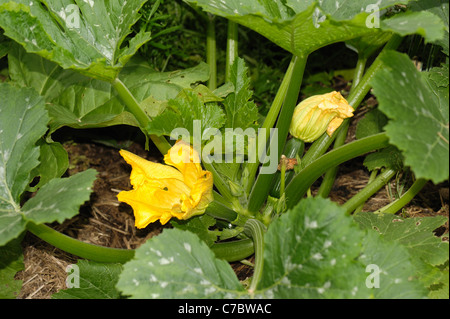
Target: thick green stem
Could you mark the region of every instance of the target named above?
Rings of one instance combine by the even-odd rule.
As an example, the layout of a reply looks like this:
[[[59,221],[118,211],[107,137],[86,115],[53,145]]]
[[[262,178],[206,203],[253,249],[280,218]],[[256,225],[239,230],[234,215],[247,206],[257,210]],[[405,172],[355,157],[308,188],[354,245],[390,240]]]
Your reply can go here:
[[[348,103],[356,110],[364,98],[371,88],[370,82],[377,72],[384,65],[379,57],[379,55],[368,69],[359,83],[347,98]],[[303,158],[301,165],[302,168],[310,164],[317,158],[324,154],[331,145],[333,141],[346,124],[351,119],[345,119],[342,125],[336,130],[334,134],[330,137],[325,133],[311,145],[308,151]],[[395,50],[400,44],[403,39],[399,36],[394,34],[382,50]]]
[[[377,212],[381,213],[385,213],[394,214],[400,210],[414,198],[420,191],[425,185],[428,181],[428,180],[421,178],[422,179],[417,179],[409,189],[408,191],[403,194],[400,198],[389,204],[377,211]]]
[[[391,178],[395,175],[397,171],[392,169],[387,169],[377,176],[374,181],[370,183],[362,190],[341,206],[346,210],[347,215],[352,212],[366,201],[382,187],[388,183]]]
[[[27,226],[27,230],[48,243],[68,253],[75,255],[79,257],[98,262],[113,263],[124,263],[134,258],[135,250],[131,249],[122,249],[105,247],[92,244],[86,243],[63,234],[43,224],[37,225],[30,222]],[[254,253],[253,241],[250,239],[239,240],[215,244],[211,246],[211,250],[215,253],[216,257],[232,262],[241,260],[248,257]]]
[[[86,243],[63,234],[43,224],[37,225],[31,222],[27,224],[27,229],[36,236],[50,244],[68,253],[87,259],[99,262],[107,262],[124,263],[133,258],[135,252],[134,250],[111,248]]]
[[[124,102],[128,109],[134,116],[138,122],[140,127],[143,133],[150,122],[150,119],[147,115],[142,109],[136,99],[122,81],[117,77],[112,84],[122,101]],[[155,145],[162,154],[166,154],[171,147],[170,143],[162,136],[149,135],[150,138]]]
[[[261,133],[258,134],[258,137],[256,142],[257,146],[257,157],[255,163],[248,163],[246,167],[248,168],[249,174],[248,184],[247,189],[247,193],[249,193],[254,183],[255,178],[258,167],[260,163],[259,161],[262,151],[258,147],[262,138],[264,133],[265,141],[260,145],[266,145],[268,140],[270,136],[270,130],[274,125],[279,114],[282,105],[287,93],[292,76],[294,70],[296,65],[297,57],[293,56],[291,60],[288,68],[284,75],[283,79],[267,115],[261,127]]]
[[[263,223],[258,220],[254,219],[249,219],[244,226],[244,233],[252,239],[254,244],[255,256],[255,266],[253,275],[249,289],[249,293],[252,294],[256,291],[257,286],[262,276],[264,263],[264,237],[265,227]]]
[[[284,148],[289,130],[293,112],[296,107],[304,72],[307,59],[307,56],[297,56],[294,62],[293,72],[284,103],[277,121],[276,129],[278,130],[278,138],[272,150],[269,146],[269,152],[276,151],[278,160]],[[249,199],[248,210],[251,212],[258,212],[268,195],[274,179],[275,174],[259,174],[250,194]],[[270,143],[272,144],[273,139]]]
[[[230,82],[231,68],[235,60],[238,55],[238,24],[232,21],[228,20],[227,40],[226,63],[225,82]]]
[[[389,139],[385,133],[381,133],[357,140],[335,149],[322,156],[306,167],[295,176],[291,182],[286,188],[285,192],[286,196],[286,202],[287,208],[292,208],[305,194],[309,188],[324,172],[333,167],[351,159],[362,155],[368,152],[388,146]]]
[[[217,69],[216,46],[216,40],[215,23],[213,15],[208,14],[207,24],[206,59],[207,63],[209,66],[210,76],[207,85],[210,90],[215,90],[217,87]]]

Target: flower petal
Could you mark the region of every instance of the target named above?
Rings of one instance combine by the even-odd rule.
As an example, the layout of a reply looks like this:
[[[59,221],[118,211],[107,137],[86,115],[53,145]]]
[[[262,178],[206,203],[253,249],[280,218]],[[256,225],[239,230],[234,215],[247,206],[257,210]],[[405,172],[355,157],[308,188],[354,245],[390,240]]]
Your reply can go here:
[[[172,166],[177,168],[183,176],[184,181],[188,187],[192,188],[202,171],[200,163],[200,158],[198,152],[190,145],[182,141],[179,141],[174,145],[164,157],[165,163]]]
[[[132,171],[130,177],[130,181],[133,186],[136,187],[141,184],[150,179],[175,179],[183,181],[183,176],[180,172],[173,168],[166,165],[161,164],[152,162],[145,159],[139,156],[125,150],[121,150],[120,153],[127,163],[132,166]]]

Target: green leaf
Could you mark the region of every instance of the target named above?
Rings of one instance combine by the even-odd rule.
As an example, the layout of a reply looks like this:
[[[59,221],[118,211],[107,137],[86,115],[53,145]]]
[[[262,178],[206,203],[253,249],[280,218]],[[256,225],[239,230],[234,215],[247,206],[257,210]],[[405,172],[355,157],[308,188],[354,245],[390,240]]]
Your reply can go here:
[[[119,299],[120,294],[115,287],[123,267],[121,264],[109,263],[100,263],[84,260],[79,260],[76,265],[72,265],[78,267],[77,271],[79,271],[79,277],[76,279],[79,280],[79,287],[74,287],[61,290],[59,292],[52,295],[52,299]]]
[[[150,40],[150,33],[141,31],[133,38],[126,41],[127,36],[131,33],[131,28],[140,17],[138,11],[145,2],[144,0],[121,0],[108,3],[101,1],[83,1],[63,0],[42,2],[34,0],[18,0],[14,1],[2,0],[0,4],[0,26],[5,30],[5,34],[19,43],[29,52],[38,54],[57,63],[64,68],[74,69],[88,76],[108,81],[114,80],[121,69],[142,44]]]
[[[365,11],[375,2],[368,0],[355,2],[330,0],[316,1],[311,0],[303,1],[265,0],[249,2],[243,2],[239,0],[187,0],[187,2],[196,4],[210,13],[221,16],[245,26],[259,33],[291,53],[298,56],[305,56],[314,51],[329,44],[348,40],[370,34],[382,32],[379,28],[367,27],[366,20],[372,18],[368,15],[372,10]],[[408,3],[409,1],[382,0],[377,2],[379,11],[395,4]]]
[[[195,125],[194,120],[200,121],[199,132],[201,139],[202,135],[206,129],[220,129],[224,124],[225,120],[223,110],[215,103],[209,103],[206,105],[202,102],[196,93],[188,91],[183,92],[184,99],[180,97],[168,101],[167,109],[162,113],[153,119],[147,128],[148,134],[165,135],[169,136],[174,129],[183,128],[187,130],[191,137],[195,137],[194,130]]]
[[[449,4],[448,0],[428,0],[426,1],[417,1],[411,2],[410,7],[411,11],[425,11],[430,12],[440,17],[444,24],[444,36],[439,40],[434,42],[443,47],[443,51],[448,57],[449,53]]]
[[[15,42],[13,42],[8,57],[9,74],[12,82],[22,87],[29,87],[33,88],[48,102],[59,96],[63,90],[67,87],[82,81],[87,81],[87,77],[71,70],[65,70],[56,64],[36,54],[26,52],[24,48]]]
[[[33,89],[19,89],[5,83],[0,83],[0,98],[1,102],[0,109],[0,245],[4,244],[17,236],[24,230],[25,222],[19,212],[20,197],[33,177],[30,172],[39,164],[39,147],[34,144],[46,132],[48,119],[43,100]]]
[[[34,191],[36,190],[49,181],[54,178],[59,178],[65,173],[69,166],[69,161],[67,152],[61,144],[57,142],[46,143],[43,138],[37,143],[40,147],[40,157],[39,159],[40,163],[32,174],[34,176],[39,176],[39,183],[35,186],[28,191]]]
[[[448,242],[444,242],[433,234],[433,231],[444,224],[447,219],[441,216],[431,217],[405,218],[389,214],[378,214],[367,212],[363,212],[358,214],[353,218],[366,229],[372,229],[382,235],[386,240],[398,242],[410,250],[410,253],[414,256],[422,259],[426,262],[432,265],[438,265],[442,264],[449,259],[449,247]]]
[[[203,241],[198,238],[195,234],[177,229],[165,229],[161,234],[150,239],[136,250],[134,259],[124,265],[124,270],[120,276],[117,287],[124,295],[134,298],[163,298],[186,299],[209,298],[235,298],[246,293],[229,264],[225,261],[215,258],[214,254]]]
[[[372,229],[374,233],[378,233],[386,241],[395,243],[401,245],[409,251],[410,258],[416,270],[413,276],[419,279],[422,284],[429,289],[429,296],[433,298],[438,298],[441,294],[441,288],[445,287],[445,282],[448,281],[448,270],[442,269],[442,264],[448,263],[449,253],[448,242],[443,241],[434,235],[433,231],[444,224],[447,219],[441,216],[430,217],[404,218],[389,214],[377,214],[369,212],[363,212],[354,216],[355,220],[365,229]],[[411,290],[405,289],[405,292]]]
[[[362,265],[355,265],[354,260],[361,252],[360,243],[364,234],[342,209],[327,199],[317,198],[301,200],[298,205],[291,209],[270,225],[264,239],[265,244],[264,253],[264,272],[254,295],[265,298],[350,298],[355,297],[356,289],[365,280],[365,276]]]
[[[172,226],[179,229],[189,231],[197,235],[201,239],[209,246],[213,245],[217,239],[217,234],[209,229],[216,224],[216,220],[212,217],[206,214],[204,214],[199,216],[195,216],[187,220],[183,220],[173,219],[171,222]]]
[[[385,68],[376,73],[372,81],[374,91],[379,103],[379,109],[389,117],[390,121],[385,127],[386,132],[390,139],[390,143],[394,145],[402,151],[405,158],[405,165],[410,166],[417,178],[431,179],[436,184],[449,178],[449,127],[448,100],[443,99],[446,90],[437,90],[428,84],[423,75],[415,68],[413,64],[405,54],[390,51],[381,56]],[[446,89],[448,98],[448,86]]]
[[[394,146],[390,145],[390,146],[376,152],[367,155],[363,163],[364,166],[370,171],[383,168],[388,168],[396,170],[401,170],[403,162],[403,158],[401,152]]]
[[[358,259],[366,265],[366,273],[368,276],[366,280],[359,290],[364,291],[370,291],[373,297],[379,299],[422,299],[426,297],[428,292],[424,285],[416,278],[417,273],[417,269],[412,261],[413,257],[404,246],[397,242],[393,242],[386,239],[372,231],[367,234],[363,241],[363,253]],[[375,274],[379,275],[379,285],[372,288],[367,288],[367,281],[371,281],[369,276]],[[371,270],[375,267],[375,271]]]
[[[434,14],[424,11],[419,12],[407,12],[396,15],[388,19],[381,21],[381,29],[388,31],[392,31],[403,36],[414,34],[418,34],[424,37],[425,41],[432,42],[443,39],[444,35],[444,24],[440,18]]]
[[[329,200],[320,198],[306,198],[271,224],[264,238],[264,271],[260,282],[255,293],[255,297],[274,298],[366,298],[373,297],[382,299],[389,298],[420,298],[426,296],[426,291],[419,281],[411,279],[416,271],[407,249],[396,243],[389,242],[373,232],[362,231],[350,216],[346,215],[344,210]],[[370,274],[366,271],[368,265],[377,265],[381,271],[379,288],[371,288],[367,286],[367,279]]]
[[[225,108],[226,118],[225,127],[233,129],[238,128],[244,130],[250,127],[257,128],[258,111],[256,106],[253,101],[249,101],[252,96],[252,92],[249,88],[250,84],[250,80],[247,74],[248,70],[243,59],[237,58],[231,67],[230,74],[230,81],[234,86],[234,92],[233,92],[227,96],[223,103]]]
[[[20,291],[22,286],[22,281],[14,278],[17,272],[23,270],[24,268],[22,249],[20,244],[20,240],[16,239],[11,241],[4,246],[0,247],[0,299],[15,299]]]
[[[87,170],[76,174],[67,178],[53,179],[44,185],[37,193],[37,194],[26,202],[21,209],[21,214],[25,220],[33,222],[37,224],[52,222],[56,221],[60,223],[67,219],[76,215],[81,204],[88,200],[92,189],[93,183],[96,177],[97,172],[91,168]]]
[[[26,53],[24,49],[16,44],[8,57],[11,73],[11,79],[20,86],[29,86],[35,88],[37,92],[45,98],[51,119],[50,126],[50,134],[63,126],[68,126],[74,128],[88,128],[103,127],[122,124],[134,126],[139,126],[132,113],[127,112],[124,105],[110,84],[96,79],[90,79],[71,70],[64,70],[56,64],[37,55]],[[149,101],[152,100],[159,105],[172,98],[176,97],[182,89],[190,87],[194,83],[208,79],[209,71],[206,64],[201,63],[195,67],[184,70],[163,73],[154,71],[147,62],[135,57],[122,71],[120,75],[122,81],[126,84],[130,91],[150,116],[157,114],[162,111],[158,109],[156,114],[153,109],[149,109]]]
[[[379,110],[376,108],[367,113],[357,124],[356,130],[355,134],[357,139],[360,139],[366,137],[383,132],[383,128],[388,122],[388,118]]]

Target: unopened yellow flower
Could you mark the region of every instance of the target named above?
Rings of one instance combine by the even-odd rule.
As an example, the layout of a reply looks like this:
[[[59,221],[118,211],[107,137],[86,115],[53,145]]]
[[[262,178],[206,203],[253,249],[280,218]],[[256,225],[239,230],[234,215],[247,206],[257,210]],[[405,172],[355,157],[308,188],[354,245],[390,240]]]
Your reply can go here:
[[[290,132],[293,136],[306,142],[313,142],[318,138],[326,131],[329,136],[340,126],[345,118],[352,117],[354,109],[350,106],[344,97],[339,92],[335,91],[325,94],[312,96],[304,100],[296,106],[290,127]]]
[[[180,141],[175,144],[163,158],[167,165],[151,162],[122,149],[120,153],[127,163],[132,166],[130,181],[133,187],[132,191],[123,191],[118,194],[118,200],[129,204],[133,209],[135,217],[135,227],[144,228],[150,223],[160,220],[161,224],[165,224],[173,217],[184,220],[196,215],[203,214],[209,204],[213,199],[213,178],[211,172],[202,170],[198,153],[188,144]]]

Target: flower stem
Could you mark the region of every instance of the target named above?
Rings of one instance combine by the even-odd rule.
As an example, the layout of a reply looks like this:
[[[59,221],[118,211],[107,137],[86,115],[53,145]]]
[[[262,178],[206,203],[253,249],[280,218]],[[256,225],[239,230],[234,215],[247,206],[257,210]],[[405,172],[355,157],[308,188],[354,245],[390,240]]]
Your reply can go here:
[[[261,221],[254,219],[249,219],[244,226],[244,233],[252,239],[254,244],[255,258],[255,266],[253,275],[249,289],[249,293],[252,294],[256,291],[257,286],[262,276],[264,263],[264,233],[266,229],[264,225]]]
[[[116,90],[119,96],[125,104],[130,112],[132,113],[138,122],[141,129],[146,135],[145,130],[149,123],[150,123],[150,119],[147,115],[142,109],[136,99],[122,81],[118,77],[111,83]],[[162,136],[151,135],[149,135],[150,138],[161,153],[162,154],[166,154],[171,147],[170,143]]]
[[[364,98],[371,88],[370,82],[377,72],[382,68],[383,64],[381,60],[378,56],[366,72],[357,86],[351,92],[347,99],[348,103],[356,110]],[[333,141],[339,133],[341,131],[345,128],[346,122],[350,122],[350,119],[345,119],[342,125],[336,130],[334,134],[330,137],[325,133],[311,145],[308,151],[302,159],[301,168],[305,167],[324,154],[331,145]],[[396,49],[400,45],[402,38],[395,33],[383,49],[383,51]]]
[[[278,160],[285,145],[292,117],[293,112],[296,106],[302,81],[306,63],[308,56],[298,56],[295,58],[292,75],[283,105],[277,121],[276,129],[278,130],[278,137],[274,149],[268,150],[271,152],[276,151]],[[251,212],[256,212],[260,209],[267,197],[271,188],[275,174],[259,174],[249,196],[248,209]]]
[[[305,194],[309,188],[324,172],[333,167],[358,156],[360,156],[370,151],[386,147],[388,144],[389,139],[385,133],[381,133],[357,140],[337,148],[322,156],[306,167],[295,176],[285,190],[287,208],[293,207]]]
[[[357,194],[341,206],[346,210],[346,213],[349,214],[364,203],[368,199],[374,194],[382,187],[389,182],[390,179],[395,175],[397,171],[392,169],[388,168],[376,177],[376,178]]]
[[[425,185],[428,181],[428,180],[421,178],[416,180],[410,188],[401,197],[377,211],[377,213],[385,213],[394,214],[411,201],[419,192]]]
[[[324,198],[328,197],[334,183],[338,170],[339,166],[336,166],[327,171],[324,176],[323,180],[318,192],[318,196],[320,196]],[[360,55],[358,58],[354,74],[351,92],[359,83],[363,76],[366,64],[367,58]],[[346,139],[350,122],[346,120],[346,122],[342,124],[343,127],[339,132],[336,137],[333,148],[336,148],[345,144]]]
[[[206,59],[209,66],[210,76],[207,85],[210,90],[215,90],[217,87],[217,72],[216,49],[216,37],[215,26],[214,15],[208,14],[207,24]]]

